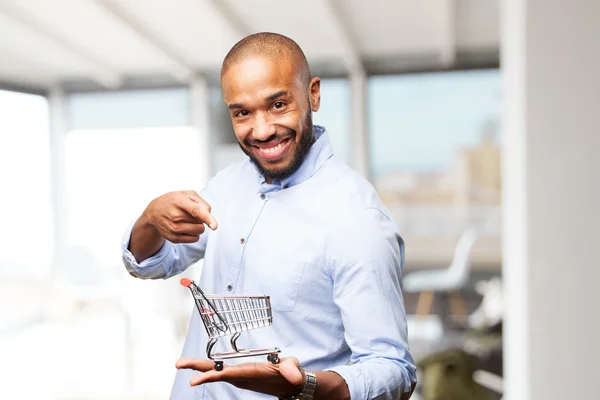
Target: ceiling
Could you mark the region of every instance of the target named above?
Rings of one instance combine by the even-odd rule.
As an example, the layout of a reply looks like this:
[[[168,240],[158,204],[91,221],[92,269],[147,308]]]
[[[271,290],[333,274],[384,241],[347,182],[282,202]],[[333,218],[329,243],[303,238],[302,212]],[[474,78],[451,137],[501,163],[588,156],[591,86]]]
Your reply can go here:
[[[499,43],[498,0],[146,0],[0,0],[0,84],[45,89],[57,84],[113,89],[128,85],[185,84],[197,73],[215,76],[226,53],[239,39],[253,32],[270,31],[284,34],[296,40],[304,50],[314,71],[326,75],[339,75],[356,68],[372,73],[395,73],[409,71],[464,68],[497,65]]]

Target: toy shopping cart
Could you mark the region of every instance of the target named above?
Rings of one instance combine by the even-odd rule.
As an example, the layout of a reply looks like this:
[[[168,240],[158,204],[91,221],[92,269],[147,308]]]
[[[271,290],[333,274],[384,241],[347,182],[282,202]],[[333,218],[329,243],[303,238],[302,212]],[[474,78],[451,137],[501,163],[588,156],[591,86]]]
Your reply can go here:
[[[236,342],[242,332],[272,325],[272,314],[269,296],[207,295],[191,280],[184,278],[179,282],[184,286],[189,287],[209,337],[206,352],[208,358],[215,361],[215,370],[219,371],[223,369],[223,360],[245,357],[267,355],[267,360],[274,364],[279,363],[279,357],[280,349],[276,347],[250,350],[238,348]],[[230,341],[233,351],[222,353],[211,353],[219,337],[232,335]]]

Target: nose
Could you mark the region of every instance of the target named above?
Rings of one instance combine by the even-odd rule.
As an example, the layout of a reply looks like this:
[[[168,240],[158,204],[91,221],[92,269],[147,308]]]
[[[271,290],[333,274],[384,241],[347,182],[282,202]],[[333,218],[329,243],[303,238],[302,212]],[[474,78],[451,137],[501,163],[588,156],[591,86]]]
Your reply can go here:
[[[266,114],[264,113],[258,113],[255,118],[254,122],[253,135],[252,135],[254,139],[264,141],[276,134],[276,126],[270,122]]]

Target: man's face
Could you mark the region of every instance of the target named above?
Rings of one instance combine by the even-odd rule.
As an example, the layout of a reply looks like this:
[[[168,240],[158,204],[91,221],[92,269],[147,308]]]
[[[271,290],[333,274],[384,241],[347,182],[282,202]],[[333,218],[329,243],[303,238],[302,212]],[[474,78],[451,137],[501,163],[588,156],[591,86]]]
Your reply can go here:
[[[309,88],[303,85],[292,62],[283,58],[276,60],[266,57],[248,58],[231,66],[222,78],[222,84],[225,102],[229,108],[234,130],[242,150],[251,158],[269,183],[273,179],[283,179],[289,176],[299,168],[314,141],[312,126],[312,111],[318,111],[320,96],[320,83],[318,78],[313,78]]]

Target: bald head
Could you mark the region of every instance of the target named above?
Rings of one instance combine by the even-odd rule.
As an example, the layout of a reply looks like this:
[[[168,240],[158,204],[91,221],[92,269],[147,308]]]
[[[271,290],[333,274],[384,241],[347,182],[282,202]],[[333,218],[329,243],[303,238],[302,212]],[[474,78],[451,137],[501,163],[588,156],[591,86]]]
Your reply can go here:
[[[285,36],[274,33],[263,32],[250,35],[236,43],[226,56],[223,62],[221,73],[221,79],[229,69],[236,64],[244,60],[255,57],[267,57],[277,60],[283,58],[290,62],[294,67],[295,72],[302,85],[308,86],[311,80],[311,76],[307,60],[302,50],[295,41]]]
[[[282,35],[271,33],[259,33],[248,36],[236,44],[225,57],[221,72],[221,83],[223,91],[223,99],[229,110],[234,132],[242,149],[269,183],[274,179],[284,179],[292,174],[299,168],[315,140],[312,121],[312,113],[318,111],[320,104],[320,79],[316,77],[311,78],[307,61],[300,47],[292,40]]]

